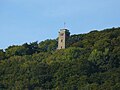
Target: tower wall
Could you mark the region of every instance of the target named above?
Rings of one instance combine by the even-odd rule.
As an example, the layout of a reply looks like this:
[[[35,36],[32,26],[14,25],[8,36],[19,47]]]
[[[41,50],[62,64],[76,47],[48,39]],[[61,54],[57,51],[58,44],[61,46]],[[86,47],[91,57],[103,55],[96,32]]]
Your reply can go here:
[[[65,49],[66,47],[66,41],[69,36],[70,36],[70,34],[69,30],[65,29],[61,29],[59,32],[58,43],[58,49]]]

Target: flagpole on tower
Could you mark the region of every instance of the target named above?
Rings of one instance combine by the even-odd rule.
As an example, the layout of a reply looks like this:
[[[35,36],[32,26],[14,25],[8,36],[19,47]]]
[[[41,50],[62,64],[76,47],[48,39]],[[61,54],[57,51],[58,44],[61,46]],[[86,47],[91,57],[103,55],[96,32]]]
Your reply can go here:
[[[64,22],[64,30],[66,27],[66,22]]]

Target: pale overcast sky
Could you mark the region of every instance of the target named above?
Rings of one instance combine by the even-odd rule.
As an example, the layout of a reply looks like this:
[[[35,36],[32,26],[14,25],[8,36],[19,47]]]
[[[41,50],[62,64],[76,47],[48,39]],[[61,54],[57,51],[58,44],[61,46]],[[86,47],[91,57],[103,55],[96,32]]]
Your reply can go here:
[[[0,48],[4,49],[11,45],[18,45],[28,42],[26,43],[37,41],[42,41],[48,39],[55,39],[57,38],[59,29],[64,27],[64,22],[66,22],[66,27],[70,30],[71,34],[75,34],[86,33],[92,30],[96,29],[100,30],[108,28],[116,27],[120,27],[120,0],[0,0]]]

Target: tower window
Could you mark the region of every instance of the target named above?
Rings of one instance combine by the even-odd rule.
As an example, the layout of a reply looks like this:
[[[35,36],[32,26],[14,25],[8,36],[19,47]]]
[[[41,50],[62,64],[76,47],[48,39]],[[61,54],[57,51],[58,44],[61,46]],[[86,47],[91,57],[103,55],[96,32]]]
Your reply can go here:
[[[63,42],[63,39],[61,39],[61,42]]]
[[[61,33],[60,36],[63,36],[65,34]]]

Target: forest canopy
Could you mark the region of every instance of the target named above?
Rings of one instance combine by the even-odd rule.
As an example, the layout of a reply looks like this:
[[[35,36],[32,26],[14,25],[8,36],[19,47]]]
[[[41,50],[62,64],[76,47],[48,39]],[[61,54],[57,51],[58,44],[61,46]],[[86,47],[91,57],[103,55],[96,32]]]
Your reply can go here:
[[[16,45],[10,46],[4,50],[2,48],[0,51],[0,90],[119,90],[120,88],[120,28],[110,28],[112,29],[107,29],[99,31],[95,30],[85,34],[71,35],[67,41],[67,47],[66,49],[56,50],[57,48],[57,39],[52,39],[54,40],[49,39],[41,42],[24,43],[23,45]]]

